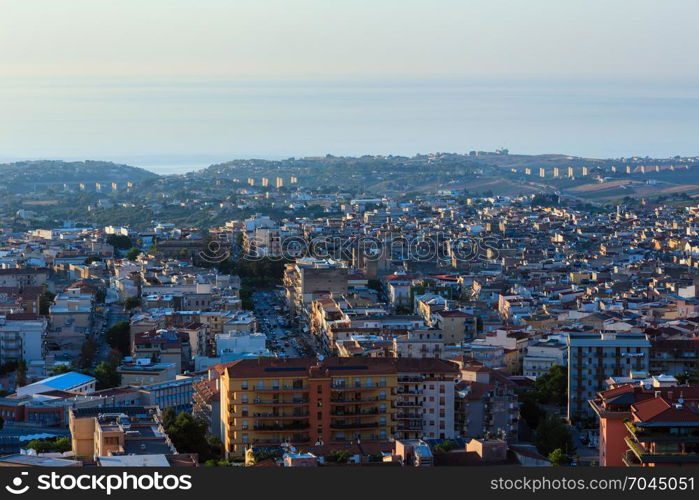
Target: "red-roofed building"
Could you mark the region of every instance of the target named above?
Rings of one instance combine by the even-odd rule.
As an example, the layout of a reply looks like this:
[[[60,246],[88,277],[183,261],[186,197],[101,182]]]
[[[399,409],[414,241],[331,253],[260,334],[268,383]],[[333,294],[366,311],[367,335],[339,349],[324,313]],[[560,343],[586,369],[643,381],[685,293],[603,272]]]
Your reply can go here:
[[[601,466],[625,466],[686,465],[699,465],[699,386],[658,386],[654,380],[653,384],[625,384],[600,393],[590,404],[599,418],[600,424],[600,436],[599,441]]]

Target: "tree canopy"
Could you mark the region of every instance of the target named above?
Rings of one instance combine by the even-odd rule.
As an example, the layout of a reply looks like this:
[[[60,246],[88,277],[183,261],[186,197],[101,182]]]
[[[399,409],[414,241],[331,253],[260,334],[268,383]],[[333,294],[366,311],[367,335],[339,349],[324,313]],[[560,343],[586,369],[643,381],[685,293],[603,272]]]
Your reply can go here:
[[[538,424],[536,435],[535,443],[539,452],[547,456],[555,450],[560,448],[567,455],[571,454],[576,450],[568,427],[558,415],[550,414]]]
[[[128,321],[124,321],[113,324],[107,331],[105,335],[105,339],[109,346],[120,351],[125,356],[130,355],[130,326]]]
[[[121,250],[125,250],[131,248],[133,244],[130,238],[125,235],[111,234],[106,238],[106,242],[116,248]]]

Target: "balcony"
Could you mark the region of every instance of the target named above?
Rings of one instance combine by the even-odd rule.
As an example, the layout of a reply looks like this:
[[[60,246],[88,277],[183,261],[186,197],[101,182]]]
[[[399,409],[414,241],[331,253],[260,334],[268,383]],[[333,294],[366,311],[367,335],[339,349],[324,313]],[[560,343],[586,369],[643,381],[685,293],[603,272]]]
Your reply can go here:
[[[254,412],[249,416],[241,416],[236,418],[241,418],[272,419],[284,419],[305,418],[309,418],[309,413],[305,412],[297,412],[286,414],[265,413],[259,412]]]
[[[421,395],[424,391],[420,389],[408,389],[400,387],[397,391],[397,394],[417,395]]]
[[[398,377],[398,382],[405,383],[421,383],[425,381],[425,377],[421,376],[402,376]]]
[[[295,399],[286,401],[280,400],[264,400],[260,398],[256,398],[251,402],[247,404],[253,405],[264,406],[292,406],[307,405],[310,401],[307,399]],[[240,404],[246,404],[245,402]]]
[[[241,430],[252,430],[256,432],[272,432],[276,431],[297,430],[305,430],[309,428],[308,423],[296,422],[297,423],[283,424],[254,425],[250,428],[244,429]]]
[[[252,387],[246,390],[249,392],[265,393],[284,392],[308,392],[310,388],[306,387],[297,387],[286,385],[282,386],[262,387]]]
[[[421,407],[422,405],[420,402],[416,401],[396,401],[395,403],[396,407]]]
[[[635,440],[640,443],[699,443],[699,430],[693,429],[689,432],[681,434],[673,433],[668,429],[658,428],[648,428],[638,427],[627,421],[624,424],[629,432],[633,435]]]
[[[411,423],[404,423],[400,424],[397,428],[398,431],[418,431],[423,429],[423,425],[422,422],[418,423],[419,422],[413,422]]]
[[[351,412],[344,411],[340,411],[336,410],[331,412],[331,416],[351,416],[370,415],[374,415],[379,414],[379,410],[376,408],[368,409],[356,411],[349,411]],[[387,411],[384,411],[380,413],[387,413]]]
[[[331,397],[331,403],[336,404],[361,404],[374,403],[378,401],[385,401],[388,399],[386,398],[372,397],[368,397],[360,399],[351,398],[347,397]]]
[[[409,419],[413,420],[417,419],[418,420],[422,419],[422,415],[417,413],[398,413],[396,416],[397,419]]]
[[[638,458],[631,450],[627,450],[624,454],[622,458],[623,463],[628,467],[640,467],[642,464]]]
[[[371,385],[365,384],[356,385],[354,384],[331,384],[331,391],[363,391],[370,390],[385,389],[389,387],[385,384],[376,383]]]
[[[252,441],[252,446],[255,447],[264,446],[268,446],[279,447],[282,442],[289,442],[292,444],[304,444],[308,443],[309,437],[293,436],[290,442],[285,439],[256,439]],[[248,444],[247,442],[242,444]]]
[[[644,464],[699,464],[699,453],[695,452],[688,452],[656,451],[654,452],[647,450],[629,437],[625,437],[625,441],[630,450],[636,457],[639,463]]]
[[[332,429],[341,429],[345,430],[348,429],[356,429],[375,428],[381,425],[377,422],[365,422],[343,423],[331,422],[330,427]]]

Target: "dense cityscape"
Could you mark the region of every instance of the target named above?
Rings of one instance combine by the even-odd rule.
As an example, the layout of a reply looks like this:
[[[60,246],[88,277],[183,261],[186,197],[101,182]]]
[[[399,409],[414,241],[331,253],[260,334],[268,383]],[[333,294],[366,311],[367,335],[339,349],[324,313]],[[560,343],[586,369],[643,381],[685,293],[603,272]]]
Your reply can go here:
[[[353,159],[329,157],[271,162],[241,161],[182,176],[158,176],[139,169],[114,169],[110,178],[103,165],[57,163],[43,182],[32,173],[32,163],[9,166],[0,222],[0,465],[43,466],[473,466],[482,465],[627,467],[699,464],[696,427],[699,420],[699,209],[693,186],[679,179],[694,176],[696,158],[591,160],[572,157],[515,157],[505,151]],[[343,189],[328,182],[333,168],[355,179]]]

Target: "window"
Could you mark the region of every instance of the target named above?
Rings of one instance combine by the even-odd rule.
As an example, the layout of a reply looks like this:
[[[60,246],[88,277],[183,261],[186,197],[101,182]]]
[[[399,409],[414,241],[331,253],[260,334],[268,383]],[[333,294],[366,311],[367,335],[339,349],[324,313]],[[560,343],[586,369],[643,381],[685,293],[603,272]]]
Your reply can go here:
[[[241,384],[241,390],[248,390],[248,381],[242,381]]]

